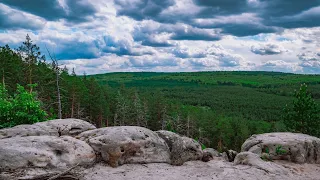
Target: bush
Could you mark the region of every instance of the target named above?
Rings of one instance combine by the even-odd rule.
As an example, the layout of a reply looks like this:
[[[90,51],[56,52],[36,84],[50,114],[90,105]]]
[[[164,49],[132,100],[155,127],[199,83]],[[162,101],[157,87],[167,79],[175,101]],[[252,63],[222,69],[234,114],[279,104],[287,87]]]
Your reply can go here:
[[[8,95],[7,91],[4,86],[0,84],[0,128],[11,127],[21,124],[32,124],[37,122],[44,121],[47,115],[45,111],[41,109],[41,102],[36,98],[36,94],[33,92],[27,92],[23,86],[17,85],[17,91],[13,97]]]

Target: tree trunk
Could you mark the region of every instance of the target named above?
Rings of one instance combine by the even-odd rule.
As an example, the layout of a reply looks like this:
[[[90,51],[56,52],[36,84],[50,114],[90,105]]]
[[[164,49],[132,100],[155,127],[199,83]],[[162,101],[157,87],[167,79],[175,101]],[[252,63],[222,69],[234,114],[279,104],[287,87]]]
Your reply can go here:
[[[72,98],[71,111],[71,118],[75,117],[74,116],[74,109],[75,97],[74,93],[76,92],[73,92]]]
[[[30,64],[29,76],[29,80],[30,90],[30,94],[33,90],[32,81],[32,69]]]
[[[56,83],[57,87],[58,99],[58,115],[59,119],[62,119],[62,114],[61,99],[60,93],[59,82],[59,71],[60,70],[56,69]],[[58,64],[57,65],[58,67]]]

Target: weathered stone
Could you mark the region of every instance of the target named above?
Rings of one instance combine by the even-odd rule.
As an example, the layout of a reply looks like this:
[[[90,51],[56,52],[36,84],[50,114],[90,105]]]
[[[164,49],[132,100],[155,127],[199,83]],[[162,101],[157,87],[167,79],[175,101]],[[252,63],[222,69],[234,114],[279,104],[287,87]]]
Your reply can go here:
[[[207,162],[214,159],[214,157],[219,157],[221,156],[219,152],[216,150],[212,148],[207,148],[203,150],[203,154],[202,161]]]
[[[154,132],[148,129],[142,127],[130,126],[120,126],[116,127],[108,127],[84,132],[76,137],[89,143],[98,154],[101,154],[103,160],[109,163],[112,167],[116,167],[119,165],[131,163],[158,163],[162,162],[169,163],[170,161],[170,155],[168,147],[164,140],[161,138]]]
[[[284,175],[288,174],[288,171],[283,167],[271,162],[267,162],[262,160],[259,155],[255,154],[251,152],[241,152],[235,157],[234,162],[235,165],[241,164],[244,165],[248,165],[253,166],[259,169],[266,171],[267,173],[280,174],[284,174]]]
[[[233,162],[235,158],[238,153],[236,151],[232,150],[228,150],[222,153],[223,160],[224,158],[226,161]]]
[[[54,137],[56,136],[29,136],[27,137],[18,137],[2,139],[0,141],[0,169],[3,170],[24,168],[37,167],[54,169],[61,168],[63,169],[77,164],[82,165],[87,165],[92,164],[95,160],[96,156],[93,150],[89,145],[84,142],[68,136]]]
[[[203,152],[207,152],[211,154],[213,158],[214,157],[221,157],[221,154],[216,150],[212,148],[207,148],[203,150]]]
[[[188,161],[197,160],[201,160],[203,156],[203,152],[199,143],[193,139],[186,137],[182,137],[177,134],[173,133],[173,132],[161,130],[162,131],[157,131],[158,135],[165,140],[169,147],[171,154],[170,153],[171,164],[174,165],[182,165],[184,162]]]
[[[32,125],[20,125],[10,128],[1,129],[0,132],[0,139],[15,137],[36,136],[45,136],[43,135],[52,136],[60,136],[65,135],[74,136],[88,130],[96,129],[96,127],[89,123],[85,121],[77,119],[55,119],[57,120],[53,120],[42,122],[36,123]]]
[[[254,135],[245,141],[245,142],[242,146],[242,151],[249,151],[260,155],[263,153],[267,153],[272,160],[286,160],[298,163],[313,163],[320,164],[320,139],[318,138],[303,134],[296,133],[292,133],[286,132],[288,133],[269,133],[257,135]]]
[[[213,160],[213,157],[211,153],[207,152],[203,152],[202,162],[203,160],[203,162],[207,162]]]

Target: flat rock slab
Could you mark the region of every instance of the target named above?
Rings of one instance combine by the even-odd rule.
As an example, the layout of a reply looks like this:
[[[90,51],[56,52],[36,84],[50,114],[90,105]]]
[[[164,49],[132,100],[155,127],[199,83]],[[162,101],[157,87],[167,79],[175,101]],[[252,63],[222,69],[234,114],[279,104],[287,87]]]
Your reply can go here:
[[[208,162],[194,161],[190,161],[181,166],[174,166],[162,163],[141,165],[127,164],[116,168],[112,168],[103,164],[98,164],[91,168],[83,171],[84,176],[80,180],[103,180],[107,179],[122,180],[134,179],[135,180],[262,180],[314,180],[319,179],[320,166],[315,164],[312,165],[308,164],[295,164],[288,162],[283,163],[279,161],[279,165],[289,170],[289,174],[278,174],[268,173],[256,167],[244,165],[238,165],[236,166],[231,163],[218,158],[217,159]]]
[[[53,136],[30,136],[26,137],[18,137],[2,139],[0,141],[0,169],[5,171],[9,170],[13,170],[21,168],[46,168],[54,170],[57,169],[64,169],[76,165],[89,165],[94,163],[96,158],[95,154],[93,150],[89,145],[84,142],[68,136],[57,137]]]
[[[265,157],[271,160],[286,160],[298,163],[313,163],[320,164],[320,139],[315,137],[303,134],[285,132],[287,133],[269,133],[257,135],[253,135],[248,139],[245,142],[242,146],[242,151],[249,151],[259,155],[263,158]]]
[[[10,128],[0,129],[0,139],[10,138],[15,137],[38,136],[61,136],[65,135],[74,136],[88,130],[96,129],[97,128],[93,125],[85,121],[78,119],[55,119],[57,120],[53,120],[42,122],[37,123],[30,125],[20,125]]]
[[[99,154],[101,154],[102,158],[105,162],[108,162],[111,166],[116,167],[119,165],[131,163],[170,163],[170,156],[169,149],[167,145],[163,139],[159,137],[156,133],[148,129],[142,127],[132,126],[116,126],[112,127],[101,128],[89,131],[84,132],[75,137],[86,142]]]

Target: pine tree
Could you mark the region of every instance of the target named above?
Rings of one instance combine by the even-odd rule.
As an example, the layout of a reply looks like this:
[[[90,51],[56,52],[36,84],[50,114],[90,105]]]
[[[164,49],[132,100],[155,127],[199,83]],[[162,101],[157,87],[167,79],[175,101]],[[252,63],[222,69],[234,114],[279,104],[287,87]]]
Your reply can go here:
[[[41,55],[40,49],[35,43],[34,45],[29,35],[27,35],[26,38],[25,42],[23,42],[23,46],[22,44],[18,49],[19,54],[26,64],[26,72],[27,84],[33,84],[34,82],[33,80],[35,75],[34,74],[35,69],[38,62],[43,61],[45,61],[45,56],[43,55]],[[32,93],[33,88],[31,85],[29,88],[30,93],[31,91]]]
[[[0,66],[1,82],[3,86],[5,86],[9,93],[13,93],[18,83],[22,84],[23,78],[24,77],[22,74],[23,64],[18,54],[11,50],[9,46],[7,45],[3,47],[0,47]]]
[[[287,126],[288,130],[307,134],[320,137],[320,123],[319,110],[317,106],[310,93],[307,92],[307,86],[306,84],[302,84],[299,90],[295,92],[295,99],[293,102],[293,108],[289,108],[288,106],[285,107],[285,111],[284,120],[286,126]]]
[[[128,125],[127,123],[128,119],[129,109],[129,105],[128,101],[119,90],[116,97],[116,109],[114,117],[114,123],[115,127],[117,125],[123,126],[124,125]]]

